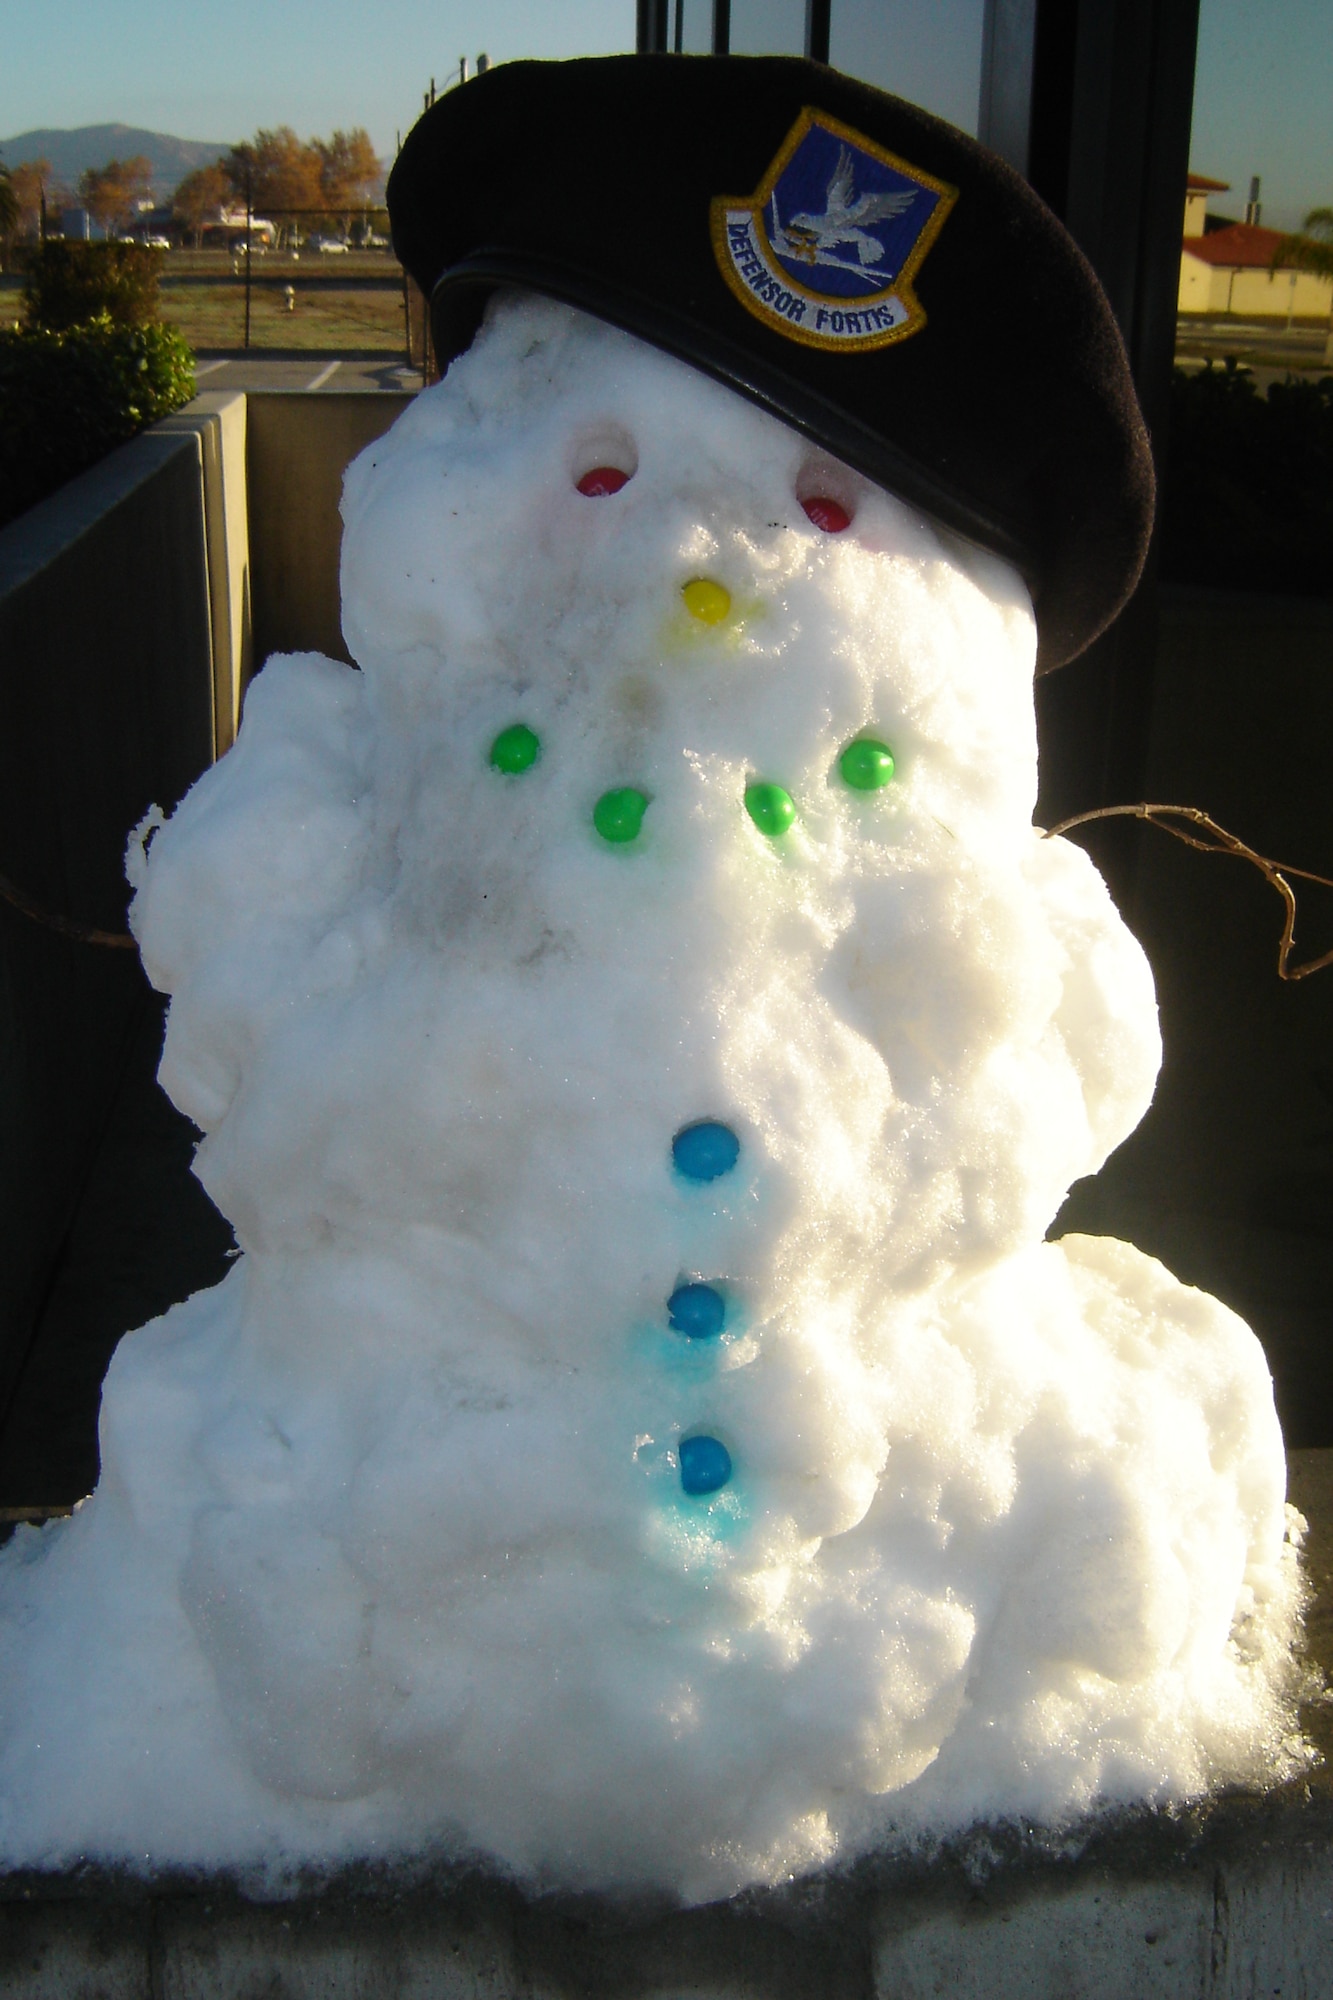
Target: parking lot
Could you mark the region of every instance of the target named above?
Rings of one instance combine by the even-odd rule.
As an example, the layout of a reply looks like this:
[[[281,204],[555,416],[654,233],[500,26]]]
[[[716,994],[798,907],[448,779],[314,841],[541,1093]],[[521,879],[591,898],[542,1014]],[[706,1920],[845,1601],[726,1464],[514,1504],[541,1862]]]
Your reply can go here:
[[[378,352],[333,356],[294,350],[259,352],[200,354],[195,368],[199,391],[232,390],[251,392],[362,393],[370,391],[410,391],[422,386],[421,369],[407,367],[401,354],[392,357]]]

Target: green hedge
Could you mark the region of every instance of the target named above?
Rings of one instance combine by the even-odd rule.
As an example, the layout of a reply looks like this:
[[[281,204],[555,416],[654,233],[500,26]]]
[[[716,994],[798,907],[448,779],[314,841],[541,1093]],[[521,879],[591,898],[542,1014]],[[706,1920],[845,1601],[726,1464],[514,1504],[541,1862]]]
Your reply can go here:
[[[61,331],[38,327],[0,332],[0,526],[9,521],[138,432],[187,402],[195,395],[194,355],[180,334],[164,325],[117,326],[106,313],[87,324]]]
[[[158,320],[158,282],[162,254],[141,245],[54,239],[24,253],[25,282],[23,297],[24,322],[28,326],[66,332],[105,314],[119,326],[146,326]]]
[[[1173,385],[1165,483],[1161,501],[1161,573],[1166,580],[1214,587],[1333,597],[1333,375],[1273,383],[1264,397],[1249,376],[1230,363],[1191,374],[1177,369]]]

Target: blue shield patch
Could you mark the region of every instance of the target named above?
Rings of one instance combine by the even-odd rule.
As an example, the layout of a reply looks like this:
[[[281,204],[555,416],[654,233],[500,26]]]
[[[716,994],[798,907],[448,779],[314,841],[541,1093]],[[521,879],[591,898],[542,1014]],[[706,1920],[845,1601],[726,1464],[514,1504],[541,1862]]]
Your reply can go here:
[[[844,352],[881,346],[918,332],[927,320],[910,283],[957,198],[957,191],[823,113],[805,109],[752,197],[714,199],[711,218],[714,249],[723,278],[744,305],[766,324],[801,343]]]

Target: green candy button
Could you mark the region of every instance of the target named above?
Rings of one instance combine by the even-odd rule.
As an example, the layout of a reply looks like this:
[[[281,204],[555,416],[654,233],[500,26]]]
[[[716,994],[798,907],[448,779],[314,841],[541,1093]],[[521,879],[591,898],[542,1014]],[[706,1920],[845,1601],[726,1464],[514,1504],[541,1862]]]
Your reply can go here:
[[[842,751],[839,760],[840,773],[848,786],[860,791],[873,791],[887,785],[892,780],[895,770],[894,758],[888,746],[876,740],[863,738],[852,741]]]
[[[788,830],[796,818],[796,807],[789,793],[777,784],[761,782],[747,786],[744,796],[745,808],[759,831],[769,837],[779,837]]]
[[[593,823],[600,836],[610,843],[621,844],[631,842],[639,835],[649,800],[646,795],[634,788],[621,788],[603,793],[594,806]]]
[[[489,760],[493,768],[506,774],[521,774],[533,766],[541,754],[540,740],[533,730],[526,725],[519,723],[506,728],[495,739],[491,746]]]

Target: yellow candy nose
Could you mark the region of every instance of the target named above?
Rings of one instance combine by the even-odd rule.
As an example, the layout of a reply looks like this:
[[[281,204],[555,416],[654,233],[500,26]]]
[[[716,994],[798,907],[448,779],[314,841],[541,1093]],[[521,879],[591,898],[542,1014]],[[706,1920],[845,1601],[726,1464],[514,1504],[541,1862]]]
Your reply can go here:
[[[730,593],[720,584],[708,578],[696,578],[685,584],[682,593],[686,607],[692,616],[708,625],[716,625],[726,618],[731,606]]]

